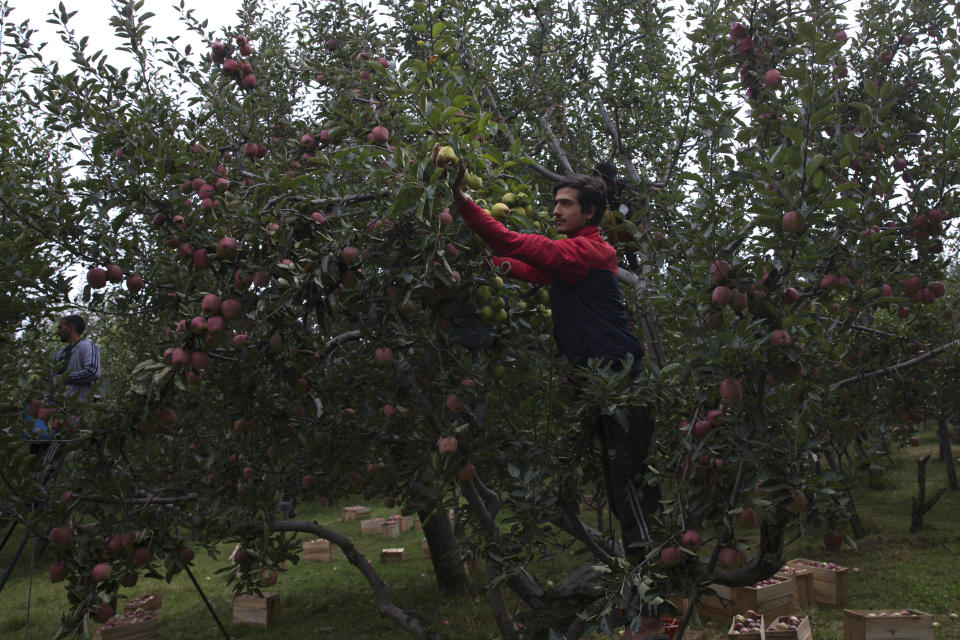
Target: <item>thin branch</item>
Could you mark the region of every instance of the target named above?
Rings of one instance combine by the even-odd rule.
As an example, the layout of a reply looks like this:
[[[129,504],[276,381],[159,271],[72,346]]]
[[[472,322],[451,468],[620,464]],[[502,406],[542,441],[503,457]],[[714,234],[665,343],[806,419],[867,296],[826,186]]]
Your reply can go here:
[[[547,141],[554,153],[558,158],[561,164],[568,175],[573,174],[574,172],[567,156],[561,147],[555,136],[549,123],[548,118],[553,112],[552,104],[545,113],[541,115],[540,120],[541,125],[547,137]]]
[[[943,346],[906,361],[887,367],[864,373],[859,374],[835,383],[830,387],[831,391],[846,385],[865,380],[871,378],[886,374],[890,374],[900,370],[908,368],[943,352],[952,347],[956,346],[960,340],[956,340]]]
[[[632,180],[638,185],[644,185],[643,180],[639,174],[634,163],[628,155],[623,147],[621,138],[618,130],[605,107],[602,97],[598,96],[596,103],[599,109],[602,118],[613,140],[613,144],[618,153]]]
[[[321,352],[321,355],[324,356],[328,354],[336,348],[347,342],[361,339],[362,333],[360,330],[351,330],[338,335],[331,339],[325,346]]]
[[[339,197],[326,198],[310,200],[310,204],[321,207],[331,204],[341,204],[343,205],[369,201],[388,196],[393,192],[388,188],[384,188],[377,192],[355,194]]]
[[[690,119],[694,97],[694,79],[697,75],[693,74],[689,81],[688,99],[684,116],[684,123],[683,128],[676,141],[669,166],[662,180],[658,183],[651,185],[660,188],[666,188],[672,178],[673,173],[676,169],[683,147],[683,142],[689,129]]]

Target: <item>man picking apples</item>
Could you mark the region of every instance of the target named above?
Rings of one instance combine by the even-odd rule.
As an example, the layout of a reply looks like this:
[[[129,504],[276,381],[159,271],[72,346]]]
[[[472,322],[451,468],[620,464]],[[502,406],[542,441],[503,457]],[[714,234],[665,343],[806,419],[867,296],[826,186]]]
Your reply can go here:
[[[603,239],[598,228],[606,209],[607,197],[606,186],[600,178],[574,174],[555,184],[553,214],[557,230],[568,237],[556,240],[534,234],[522,234],[511,231],[475,204],[463,191],[465,168],[462,163],[452,191],[457,208],[464,221],[495,253],[494,263],[515,278],[550,287],[554,335],[559,351],[575,366],[585,366],[592,357],[616,366],[629,354],[633,355],[632,375],[641,371],[643,350],[639,341],[628,329],[617,274],[617,256],[614,248]],[[645,460],[653,437],[654,425],[645,407],[632,406],[628,408],[629,424],[625,429],[612,417],[599,415],[594,426],[601,438],[606,486],[612,510],[620,523],[627,557],[637,562],[645,556],[650,538],[646,516],[660,511],[660,487],[644,485]],[[642,640],[662,633],[663,625],[657,611],[644,608],[641,628],[622,637]]]

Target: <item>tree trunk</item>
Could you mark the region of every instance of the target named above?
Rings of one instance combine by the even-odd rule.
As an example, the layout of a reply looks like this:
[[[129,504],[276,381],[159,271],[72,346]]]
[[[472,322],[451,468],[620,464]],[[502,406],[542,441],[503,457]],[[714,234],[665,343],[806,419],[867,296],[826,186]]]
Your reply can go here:
[[[950,436],[947,418],[944,416],[938,417],[938,433],[940,457],[945,466],[948,481],[948,485],[951,490],[958,490],[958,480],[951,448]]]
[[[463,596],[471,595],[470,581],[467,576],[460,550],[445,511],[439,511],[431,513],[420,512],[419,516],[423,524],[423,531],[428,544],[438,588],[445,594]]]
[[[851,489],[847,488],[844,492],[849,504],[850,520],[853,538],[856,540],[862,539],[866,534],[866,529],[859,515],[856,507]],[[833,456],[829,450],[824,450],[824,454],[831,469],[842,475],[843,469],[842,460],[840,455]]]
[[[923,519],[926,512],[930,510],[945,492],[945,488],[939,489],[929,501],[925,500],[926,466],[931,456],[927,455],[917,460],[918,491],[918,495],[912,499],[911,524],[910,533],[918,533],[922,527]]]

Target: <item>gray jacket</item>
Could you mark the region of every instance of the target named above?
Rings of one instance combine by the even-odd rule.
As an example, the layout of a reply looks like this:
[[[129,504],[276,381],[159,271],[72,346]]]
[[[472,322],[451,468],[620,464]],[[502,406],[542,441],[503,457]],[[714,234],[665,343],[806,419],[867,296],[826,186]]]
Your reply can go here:
[[[83,338],[71,347],[65,347],[58,350],[54,358],[55,375],[64,374],[68,395],[78,395],[79,399],[85,402],[92,386],[101,376],[100,356],[98,347],[91,340]]]

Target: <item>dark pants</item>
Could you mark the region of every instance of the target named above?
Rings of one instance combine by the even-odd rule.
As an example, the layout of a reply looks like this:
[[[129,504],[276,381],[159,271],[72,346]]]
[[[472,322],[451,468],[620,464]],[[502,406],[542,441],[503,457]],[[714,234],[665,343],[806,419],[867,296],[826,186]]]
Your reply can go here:
[[[613,416],[598,416],[596,423],[601,442],[606,489],[611,511],[621,524],[625,555],[634,564],[638,564],[651,549],[648,516],[658,515],[661,509],[661,493],[658,485],[645,485],[644,478],[647,468],[646,459],[653,441],[654,424],[646,407],[632,406],[628,408],[628,424],[625,428]],[[642,615],[653,616],[660,615],[657,607],[643,607]]]

